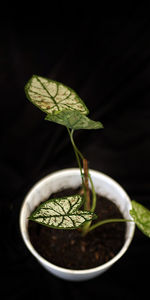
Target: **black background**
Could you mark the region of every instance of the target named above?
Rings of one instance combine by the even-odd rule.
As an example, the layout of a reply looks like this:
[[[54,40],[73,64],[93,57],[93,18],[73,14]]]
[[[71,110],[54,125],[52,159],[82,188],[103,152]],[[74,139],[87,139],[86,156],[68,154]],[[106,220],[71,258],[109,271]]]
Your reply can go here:
[[[44,76],[62,82],[76,90],[90,110],[90,117],[103,123],[105,129],[94,131],[77,131],[74,138],[80,149],[88,159],[90,167],[103,172],[117,180],[126,190],[130,197],[150,208],[150,100],[150,7],[138,4],[127,7],[115,7],[106,3],[106,7],[90,5],[77,7],[73,2],[71,7],[56,3],[55,7],[50,7],[46,3],[35,10],[26,5],[20,10],[13,9],[1,11],[0,76],[1,136],[1,153],[0,160],[1,184],[0,195],[1,233],[1,244],[0,248],[2,284],[3,299],[22,299],[34,297],[38,299],[57,297],[64,299],[78,299],[88,297],[97,297],[108,299],[140,299],[149,292],[149,263],[150,244],[149,239],[136,230],[133,241],[127,253],[108,272],[97,278],[87,282],[77,283],[64,281],[51,275],[40,266],[24,246],[19,229],[19,211],[24,198],[30,187],[39,179],[51,172],[62,168],[75,167],[76,163],[67,133],[64,127],[44,121],[44,115],[27,100],[24,93],[24,85],[33,74]]]

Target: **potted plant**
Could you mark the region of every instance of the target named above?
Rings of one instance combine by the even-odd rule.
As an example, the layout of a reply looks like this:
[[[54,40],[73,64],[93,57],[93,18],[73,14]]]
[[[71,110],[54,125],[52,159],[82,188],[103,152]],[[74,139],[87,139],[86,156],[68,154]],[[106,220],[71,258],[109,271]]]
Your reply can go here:
[[[120,185],[111,178],[100,172],[88,169],[88,162],[76,145],[73,136],[75,130],[82,129],[90,130],[103,128],[102,123],[91,120],[86,116],[89,112],[85,104],[73,90],[63,84],[34,74],[25,87],[26,97],[46,114],[45,120],[57,123],[66,127],[70,138],[78,165],[78,169],[68,169],[59,171],[49,175],[42,179],[30,190],[25,199],[21,209],[20,218],[20,225],[22,236],[26,245],[31,252],[46,269],[58,277],[70,280],[86,280],[94,277],[105,271],[117,261],[125,252],[129,246],[133,237],[135,224],[141,229],[143,233],[150,237],[150,211],[140,204],[135,201],[130,201],[129,197]],[[42,255],[44,240],[45,235],[47,247],[46,254]],[[58,257],[58,262],[53,256],[57,253]],[[112,243],[112,235],[116,237]],[[49,258],[50,253],[52,256],[52,262]],[[36,231],[37,237],[32,236]],[[78,263],[76,263],[77,258],[80,258]],[[107,237],[111,236],[111,242]],[[102,208],[102,202],[104,206],[104,211]],[[120,239],[123,233],[123,240]],[[107,245],[110,250],[108,253]],[[101,246],[100,240],[103,241]],[[66,261],[69,263],[65,266]],[[64,257],[67,256],[65,261]]]

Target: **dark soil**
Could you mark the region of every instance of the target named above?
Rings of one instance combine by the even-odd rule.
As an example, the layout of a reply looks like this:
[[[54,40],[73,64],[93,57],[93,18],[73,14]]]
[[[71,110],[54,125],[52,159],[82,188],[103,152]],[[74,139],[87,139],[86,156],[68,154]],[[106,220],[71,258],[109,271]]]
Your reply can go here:
[[[105,263],[114,257],[122,247],[125,239],[126,223],[111,223],[103,225],[90,232],[84,237],[81,236],[81,232],[78,230],[65,230],[51,229],[47,227],[31,221],[29,221],[29,227],[28,227],[30,239],[32,244],[39,254],[52,263],[59,266],[71,269],[79,270],[92,268],[101,265]],[[98,219],[95,221],[111,218],[123,218],[121,213],[114,203],[113,203],[108,199],[98,195],[96,213],[98,215]],[[68,195],[77,194],[79,190],[72,190],[68,189],[70,190],[65,190],[56,194],[51,195],[51,198]]]

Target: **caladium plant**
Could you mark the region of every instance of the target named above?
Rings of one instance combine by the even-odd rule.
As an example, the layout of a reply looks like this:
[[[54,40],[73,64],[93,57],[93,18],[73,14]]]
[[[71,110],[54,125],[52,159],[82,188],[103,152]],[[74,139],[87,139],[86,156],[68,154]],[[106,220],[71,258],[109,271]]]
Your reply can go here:
[[[89,111],[85,104],[77,94],[75,91],[63,84],[53,80],[45,78],[41,76],[33,75],[26,85],[25,88],[25,92],[28,99],[36,106],[45,113],[46,113],[45,120],[57,123],[66,127],[72,144],[81,175],[83,195],[74,195],[61,198],[49,199],[38,206],[34,212],[30,215],[29,219],[51,228],[62,229],[75,229],[80,227],[82,234],[84,235],[97,227],[110,222],[135,222],[140,230],[150,238],[150,211],[142,205],[132,200],[132,208],[130,212],[132,219],[110,219],[96,222],[92,225],[92,220],[97,218],[94,212],[96,207],[96,195],[93,183],[88,168],[88,162],[76,146],[73,135],[75,130],[82,129],[91,130],[104,128],[101,122],[92,120],[88,117]],[[90,199],[89,181],[90,182],[92,198]]]

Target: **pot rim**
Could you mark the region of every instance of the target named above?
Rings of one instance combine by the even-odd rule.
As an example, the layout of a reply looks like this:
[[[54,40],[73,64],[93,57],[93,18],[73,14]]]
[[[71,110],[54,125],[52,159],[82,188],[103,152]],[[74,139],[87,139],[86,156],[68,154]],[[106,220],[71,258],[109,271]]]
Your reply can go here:
[[[44,181],[48,181],[50,176],[56,176],[60,175],[61,176],[69,172],[73,172],[77,174],[80,174],[80,170],[77,168],[65,168],[67,169],[62,169],[58,171],[55,171],[45,176],[39,180],[31,187],[26,195],[24,200],[21,206],[19,221],[20,230],[23,240],[25,243],[27,247],[36,259],[49,268],[49,267],[56,270],[56,271],[71,274],[84,274],[97,273],[97,272],[105,270],[105,268],[108,268],[121,258],[128,248],[133,238],[135,229],[135,224],[134,222],[128,223],[130,227],[130,232],[129,236],[125,238],[125,241],[122,247],[118,253],[111,259],[107,262],[102,265],[93,268],[81,270],[68,269],[63,267],[58,266],[48,261],[39,254],[32,245],[29,238],[27,233],[28,230],[26,224],[25,226],[24,217],[24,210],[26,202],[27,202],[31,192],[37,187],[40,187],[43,183]],[[94,175],[102,176],[104,180],[111,183],[116,186],[116,188],[120,190],[125,195],[129,205],[130,205],[131,208],[131,203],[130,199],[128,195],[119,183],[114,180],[114,179],[107,175],[102,172],[96,170],[90,169],[90,173]],[[132,216],[131,219],[132,221]]]

